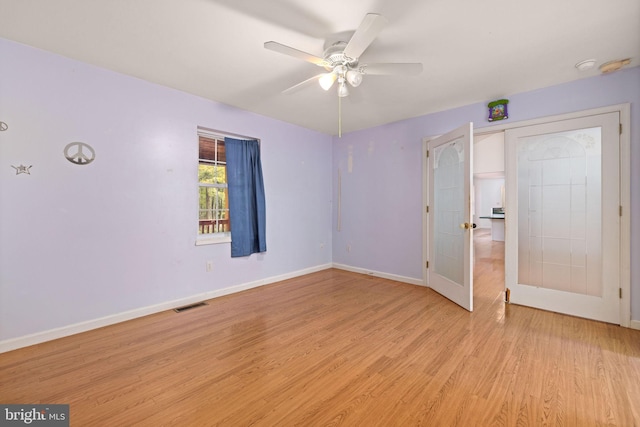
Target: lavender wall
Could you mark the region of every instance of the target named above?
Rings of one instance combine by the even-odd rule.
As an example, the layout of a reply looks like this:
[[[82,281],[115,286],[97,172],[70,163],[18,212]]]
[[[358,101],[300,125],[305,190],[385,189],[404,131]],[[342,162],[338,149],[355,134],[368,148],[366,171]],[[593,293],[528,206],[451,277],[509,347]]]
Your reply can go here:
[[[444,133],[467,120],[478,126],[488,126],[484,102],[333,138],[305,129],[0,39],[0,120],[9,124],[9,130],[0,133],[0,342],[218,290],[338,263],[420,280],[422,275],[422,137]],[[241,259],[230,259],[228,244],[196,247],[197,189],[197,125],[260,138],[267,198],[268,253]],[[640,123],[640,67],[510,97],[511,122],[632,101],[632,124]],[[640,255],[640,144],[637,126],[632,128],[632,260]],[[67,162],[62,153],[65,145],[75,140],[90,143],[98,155],[92,164],[80,167]],[[632,263],[632,318],[640,319],[640,265]],[[342,170],[342,231],[336,232],[336,211],[331,204],[337,189],[337,170]],[[11,165],[32,165],[31,174],[17,175]],[[206,272],[206,262],[213,261],[213,272]]]
[[[442,134],[472,120],[476,129],[491,125],[486,119],[486,103],[475,104],[347,134],[333,140],[333,175],[334,195],[338,192],[337,179],[339,169],[342,173],[341,231],[337,231],[337,209],[334,209],[333,262],[365,270],[377,271],[418,280],[422,279],[422,143],[424,137]],[[598,76],[539,90],[509,96],[509,123],[553,115],[630,102],[631,112],[631,260],[640,259],[640,134],[638,126],[640,122],[640,66],[605,76]],[[631,281],[632,319],[640,319],[640,264],[632,261]],[[352,159],[352,173],[348,172],[350,152]]]
[[[331,261],[331,137],[143,81],[0,39],[0,119],[10,126],[0,136],[0,341],[32,334],[221,289],[328,265]],[[197,227],[197,125],[260,138],[267,205],[267,253],[240,259],[231,259],[229,244],[195,246]],[[65,145],[74,141],[87,142],[96,150],[95,162],[77,167],[62,156]],[[11,165],[32,165],[31,174],[17,175]],[[206,272],[206,262],[213,261],[213,272]]]

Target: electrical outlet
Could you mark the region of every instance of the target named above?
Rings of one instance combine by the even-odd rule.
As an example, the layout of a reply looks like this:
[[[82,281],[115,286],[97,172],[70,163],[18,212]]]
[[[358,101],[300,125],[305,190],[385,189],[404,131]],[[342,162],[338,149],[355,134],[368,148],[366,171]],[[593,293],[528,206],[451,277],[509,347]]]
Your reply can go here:
[[[324,242],[320,243],[320,249],[323,249],[324,247],[324,243],[322,243]]]
[[[206,270],[207,272],[211,272],[213,268],[213,261],[207,261],[206,264]]]
[[[349,252],[351,252],[351,244],[348,244],[346,247],[346,251]]]

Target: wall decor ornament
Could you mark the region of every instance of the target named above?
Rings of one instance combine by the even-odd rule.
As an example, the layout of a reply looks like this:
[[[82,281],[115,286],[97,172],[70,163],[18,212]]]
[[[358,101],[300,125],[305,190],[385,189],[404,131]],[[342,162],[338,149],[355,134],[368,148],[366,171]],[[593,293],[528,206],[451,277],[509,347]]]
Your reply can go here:
[[[73,142],[66,145],[64,151],[65,158],[69,161],[75,164],[81,165],[85,165],[91,163],[95,158],[95,152],[93,148],[88,144],[81,142]],[[90,154],[85,154],[85,150],[89,153]]]
[[[494,121],[506,119],[508,118],[508,111],[507,106],[509,102],[507,99],[501,99],[489,103],[488,106],[489,110],[489,114],[488,121]]]
[[[8,126],[7,123],[0,121],[0,131],[4,131],[8,130]]]
[[[14,166],[12,165],[10,166],[16,170],[16,175],[24,173],[30,175],[30,167],[31,169],[32,165],[28,166],[25,166],[21,164],[20,166]]]

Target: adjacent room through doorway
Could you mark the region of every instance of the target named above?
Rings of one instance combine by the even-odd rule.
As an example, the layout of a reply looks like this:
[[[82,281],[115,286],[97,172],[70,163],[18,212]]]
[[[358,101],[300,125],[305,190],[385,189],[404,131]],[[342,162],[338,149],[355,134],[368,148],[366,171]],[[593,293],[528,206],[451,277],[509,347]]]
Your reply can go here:
[[[504,298],[504,234],[505,178],[504,147],[504,131],[497,132],[474,135],[473,193],[473,220],[477,227],[474,231],[473,239],[474,251],[474,294],[475,304],[479,306],[492,303],[497,298]]]

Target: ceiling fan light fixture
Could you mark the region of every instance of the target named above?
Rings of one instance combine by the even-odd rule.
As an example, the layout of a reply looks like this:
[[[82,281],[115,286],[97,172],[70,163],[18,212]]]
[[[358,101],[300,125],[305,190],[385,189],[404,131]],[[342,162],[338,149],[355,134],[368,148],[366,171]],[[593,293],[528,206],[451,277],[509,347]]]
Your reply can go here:
[[[303,60],[325,69],[327,73],[314,76],[284,91],[289,92],[309,82],[317,80],[322,88],[327,92],[337,80],[338,107],[338,136],[342,135],[342,114],[341,110],[342,98],[349,96],[349,86],[358,87],[362,82],[364,74],[379,75],[396,75],[413,76],[421,73],[423,69],[422,63],[384,63],[360,65],[359,60],[360,56],[371,44],[388,21],[382,16],[376,13],[368,13],[355,31],[351,33],[348,41],[340,40],[333,42],[337,37],[345,37],[351,32],[343,32],[325,41],[326,48],[322,57],[317,56],[274,41],[264,42],[264,48]]]
[[[342,81],[340,81],[338,88],[338,96],[342,98],[343,97],[345,97],[349,95],[349,92],[347,86],[344,81],[343,79]]]
[[[335,73],[331,72],[332,73],[327,73],[321,76],[318,81],[319,81],[320,86],[326,91],[330,89],[334,83],[337,77]]]
[[[346,78],[349,83],[352,87],[358,87],[361,83],[363,78],[362,75],[359,71],[351,69],[351,70],[347,71],[346,76]]]

